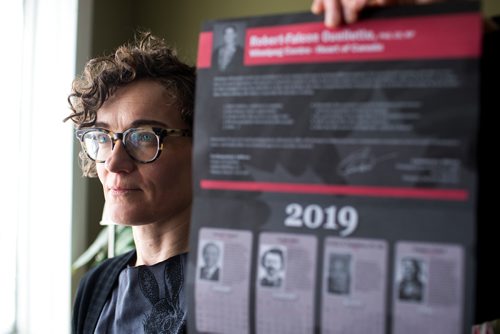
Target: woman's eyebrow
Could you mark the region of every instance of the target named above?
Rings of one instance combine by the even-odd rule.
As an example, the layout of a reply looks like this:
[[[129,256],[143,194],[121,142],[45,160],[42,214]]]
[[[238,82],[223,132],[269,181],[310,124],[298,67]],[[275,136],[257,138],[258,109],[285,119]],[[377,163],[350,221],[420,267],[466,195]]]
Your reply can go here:
[[[154,125],[162,127],[168,127],[168,125],[162,122],[154,120],[142,119],[138,119],[140,120],[136,120],[131,123],[131,127],[137,127],[145,125]]]
[[[103,128],[109,128],[109,125],[107,123],[103,122],[95,122],[94,125],[94,127]]]
[[[168,128],[168,125],[162,122],[154,120],[144,119],[138,119],[140,120],[136,120],[131,123],[130,124],[129,128],[133,128],[147,125],[152,126],[156,126]],[[111,128],[109,124],[105,122],[95,122],[94,126],[96,127],[108,129]]]

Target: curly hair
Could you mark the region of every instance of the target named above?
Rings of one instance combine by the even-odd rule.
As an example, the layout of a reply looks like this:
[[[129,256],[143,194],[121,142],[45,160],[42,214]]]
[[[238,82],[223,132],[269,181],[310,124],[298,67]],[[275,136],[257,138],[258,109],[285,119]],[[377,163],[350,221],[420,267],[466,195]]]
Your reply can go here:
[[[86,64],[82,75],[74,80],[71,94],[67,97],[72,113],[63,121],[72,120],[77,129],[91,127],[95,124],[98,110],[113,93],[120,87],[139,80],[148,79],[159,81],[167,90],[178,109],[182,119],[191,129],[193,122],[195,80],[195,68],[180,61],[176,54],[175,50],[169,47],[164,40],[153,35],[149,32],[141,32],[136,37],[134,41],[118,47],[113,54],[92,59]],[[96,176],[95,162],[91,160],[81,151],[79,155],[84,176],[92,177]]]

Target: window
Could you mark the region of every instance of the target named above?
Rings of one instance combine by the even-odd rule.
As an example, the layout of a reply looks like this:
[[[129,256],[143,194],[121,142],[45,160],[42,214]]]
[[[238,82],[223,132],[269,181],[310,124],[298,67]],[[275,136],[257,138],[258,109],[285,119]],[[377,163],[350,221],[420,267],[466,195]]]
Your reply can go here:
[[[77,0],[13,0],[0,5],[0,26],[2,33],[2,50],[0,57],[2,68],[2,77],[0,81],[1,106],[0,145],[2,183],[0,189],[0,251],[2,255],[2,273],[0,277],[0,333],[68,333],[70,320],[70,288],[72,184],[72,161],[73,136],[71,125],[61,122],[68,111],[66,100],[74,73],[75,59]]]

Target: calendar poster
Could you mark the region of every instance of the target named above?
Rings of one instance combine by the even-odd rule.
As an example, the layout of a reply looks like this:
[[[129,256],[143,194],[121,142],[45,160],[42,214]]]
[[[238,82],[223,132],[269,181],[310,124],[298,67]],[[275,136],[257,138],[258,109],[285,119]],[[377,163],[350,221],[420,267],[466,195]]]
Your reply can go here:
[[[476,2],[454,2],[422,6],[372,9],[358,23],[330,30],[323,25],[322,18],[306,13],[233,19],[207,22],[200,31],[194,137],[194,196],[187,282],[190,333],[332,333],[412,334],[423,333],[455,334],[470,332],[474,316],[476,221],[476,153],[479,106],[479,64],[482,20]]]

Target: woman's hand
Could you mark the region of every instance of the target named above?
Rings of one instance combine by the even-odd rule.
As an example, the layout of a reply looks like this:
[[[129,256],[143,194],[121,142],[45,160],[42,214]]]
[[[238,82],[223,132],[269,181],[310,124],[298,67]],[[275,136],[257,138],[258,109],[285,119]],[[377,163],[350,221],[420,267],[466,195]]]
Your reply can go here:
[[[440,0],[313,0],[311,11],[315,14],[320,14],[324,12],[325,17],[324,18],[325,25],[330,28],[337,27],[344,23],[352,23],[357,21],[359,14],[363,8],[367,7],[382,6],[387,6],[401,4],[423,4],[437,2]]]

